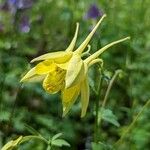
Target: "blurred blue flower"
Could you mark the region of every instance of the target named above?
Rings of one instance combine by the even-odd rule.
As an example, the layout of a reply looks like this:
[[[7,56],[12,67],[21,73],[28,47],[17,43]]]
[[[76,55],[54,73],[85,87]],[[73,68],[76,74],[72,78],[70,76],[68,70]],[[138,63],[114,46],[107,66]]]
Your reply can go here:
[[[30,30],[30,25],[29,18],[27,16],[23,16],[20,21],[19,27],[20,31],[24,33],[28,33]]]
[[[14,6],[15,7],[17,8],[15,9],[23,9],[30,8],[32,6],[33,2],[33,0],[7,0],[7,1],[9,4]]]
[[[25,9],[30,8],[33,4],[33,0],[5,0],[0,6],[0,8],[1,10],[10,12],[11,14],[15,14],[18,8],[19,9]]]
[[[10,4],[14,4],[13,5],[16,3],[16,0],[10,0],[6,1]]]
[[[92,18],[90,19],[95,19],[102,16],[103,14],[102,10],[99,9],[96,5],[97,4],[94,4],[90,5],[90,6],[86,15],[87,20],[88,19]]]

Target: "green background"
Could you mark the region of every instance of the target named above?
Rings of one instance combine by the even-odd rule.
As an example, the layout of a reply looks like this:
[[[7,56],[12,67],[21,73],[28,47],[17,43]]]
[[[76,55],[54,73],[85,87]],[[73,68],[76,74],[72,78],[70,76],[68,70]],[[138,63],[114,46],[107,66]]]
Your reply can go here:
[[[150,8],[150,0],[101,0],[97,1],[85,0],[66,0],[62,1],[58,0],[38,0],[33,2],[32,6],[27,9],[18,9],[15,14],[2,9],[0,11],[0,23],[3,24],[3,29],[0,30],[0,147],[10,140],[18,135],[30,135],[24,124],[27,124],[31,126],[47,138],[52,136],[57,133],[62,132],[66,140],[71,144],[70,148],[63,147],[62,149],[80,150],[85,149],[90,150],[92,146],[94,150],[106,149],[102,146],[91,144],[93,141],[94,117],[93,113],[94,109],[95,98],[93,88],[94,83],[96,86],[97,74],[92,73],[94,69],[90,71],[90,83],[91,87],[90,94],[90,102],[87,114],[82,120],[80,117],[80,104],[78,100],[66,118],[62,118],[62,108],[61,104],[60,93],[54,95],[50,95],[45,92],[40,83],[26,83],[22,85],[19,81],[24,74],[32,67],[29,63],[32,59],[44,53],[62,50],[66,49],[73,36],[75,30],[76,22],[80,22],[80,27],[78,39],[76,47],[81,43],[88,34],[92,26],[97,22],[99,18],[94,19],[86,18],[86,14],[89,8],[92,4],[96,4],[102,12],[107,14],[107,17],[97,31],[90,43],[92,46],[91,54],[108,43],[127,36],[131,36],[131,40],[120,44],[111,48],[100,57],[104,60],[104,71],[106,78],[103,87],[101,98],[102,100],[107,87],[109,79],[117,69],[121,69],[125,72],[121,77],[117,79],[110,93],[106,107],[112,111],[118,119],[120,126],[119,128],[108,122],[103,121],[100,130],[100,141],[111,146],[117,141],[123,132],[129,125],[145,103],[150,97]],[[120,144],[117,149],[124,150],[148,150],[150,146],[150,109],[147,107],[138,120],[130,132]],[[20,150],[29,150],[31,149],[42,150],[46,149],[44,144],[35,140],[27,143],[21,146]],[[30,31],[26,33],[22,32],[19,28],[20,21],[22,16],[28,16],[30,25]],[[1,5],[6,1],[0,0]]]

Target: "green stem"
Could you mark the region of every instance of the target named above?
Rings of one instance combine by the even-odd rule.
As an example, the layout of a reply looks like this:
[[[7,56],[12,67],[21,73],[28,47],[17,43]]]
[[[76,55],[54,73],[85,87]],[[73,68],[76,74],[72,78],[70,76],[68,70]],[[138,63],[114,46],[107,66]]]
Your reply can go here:
[[[115,72],[112,78],[109,83],[105,96],[102,104],[102,108],[104,108],[106,104],[110,91],[114,82],[116,78],[119,74],[119,73],[123,71],[120,70],[119,70],[115,71]]]
[[[99,123],[98,122],[99,118],[97,117],[99,117],[98,112],[99,114],[99,104],[101,92],[101,90],[103,79],[102,70],[100,71],[101,75],[99,83],[98,90],[97,89],[98,93],[96,95],[95,110],[96,116],[95,114],[95,119],[94,134],[94,142],[98,143],[97,142],[99,141],[98,137],[99,133]]]
[[[142,108],[141,110],[134,119],[130,125],[127,129],[126,131],[125,129],[125,131],[120,138],[115,144],[116,147],[125,137],[128,133],[133,127],[140,116],[146,107],[150,104],[150,100],[148,100]]]
[[[3,77],[2,75],[2,82],[0,84],[1,84],[0,91],[1,91],[0,94],[0,111],[2,111],[3,104],[2,99],[3,101],[3,93],[5,81],[6,76],[5,78],[5,76]]]
[[[30,136],[31,135],[23,137],[23,139],[21,143],[25,142],[27,138],[28,139],[38,139],[42,141],[47,144],[48,144],[48,142],[45,138],[41,136],[36,136],[32,135]]]
[[[119,73],[123,71],[120,70],[116,70],[114,74],[109,83],[107,90],[106,89],[106,94],[105,94],[103,102],[102,101],[101,111],[105,108],[106,103],[111,89],[114,82],[116,78],[119,74]],[[100,117],[99,118],[99,122],[98,120],[99,127],[102,121],[102,118]],[[101,113],[102,113],[103,112],[101,112]]]
[[[49,145],[48,145],[46,150],[52,150],[52,147]]]

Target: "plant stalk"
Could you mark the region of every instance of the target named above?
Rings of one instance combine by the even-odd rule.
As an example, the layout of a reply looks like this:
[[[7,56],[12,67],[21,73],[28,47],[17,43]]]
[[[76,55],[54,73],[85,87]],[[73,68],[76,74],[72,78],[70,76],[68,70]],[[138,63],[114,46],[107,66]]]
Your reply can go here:
[[[94,129],[94,141],[96,144],[99,140],[98,135],[99,137],[99,121],[98,123],[99,117],[99,104],[101,92],[101,89],[103,80],[102,69],[100,72],[100,79],[98,87],[98,90],[96,91],[98,91],[96,95],[95,110],[95,122],[94,126],[95,124]]]
[[[114,146],[117,146],[119,143],[120,145],[120,143],[126,136],[133,127],[140,116],[145,109],[150,103],[150,99],[149,99],[142,108],[141,110],[133,120],[132,122],[122,135],[118,141],[116,142]]]

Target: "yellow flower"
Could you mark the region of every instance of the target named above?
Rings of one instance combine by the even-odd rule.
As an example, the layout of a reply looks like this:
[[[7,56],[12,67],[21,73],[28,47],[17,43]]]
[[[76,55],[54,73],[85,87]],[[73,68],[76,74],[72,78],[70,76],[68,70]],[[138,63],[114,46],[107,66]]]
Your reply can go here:
[[[71,43],[68,48],[64,51],[55,52],[51,53],[45,54],[34,59],[30,62],[41,61],[41,62],[37,64],[37,65],[28,72],[21,80],[21,82],[30,81],[42,81],[43,79],[43,88],[48,92],[51,94],[61,91],[62,102],[63,106],[63,116],[65,116],[68,112],[75,101],[80,94],[81,94],[81,102],[82,108],[81,117],[85,116],[89,101],[89,92],[88,77],[87,73],[90,66],[100,61],[98,58],[99,55],[108,48],[113,45],[128,39],[129,38],[122,39],[107,45],[90,56],[86,59],[84,60],[83,61],[81,57],[84,50],[87,46],[93,35],[102,21],[105,17],[107,15],[103,15],[103,16],[98,22],[94,28],[81,45],[74,51],[73,51],[76,41],[78,33],[79,28],[79,24],[77,22],[76,31],[74,37]]]
[[[70,66],[72,62],[72,61],[70,61],[73,57],[73,60],[77,61],[81,59],[76,59],[77,53],[79,56],[77,57],[81,58],[81,55],[84,50],[95,32],[98,27],[106,15],[104,15],[99,21],[91,32],[84,41],[77,49],[77,50],[73,52],[73,48],[74,49],[77,37],[79,28],[79,24],[77,23],[76,27],[76,31],[74,37],[69,46],[65,51],[54,52],[45,54],[34,59],[30,62],[41,61],[40,63],[39,63],[26,74],[21,80],[21,82],[26,82],[26,81],[30,82],[41,81],[43,80],[43,88],[48,92],[52,94],[53,93],[55,93],[59,91],[65,87],[67,88],[71,86],[76,83],[76,79],[75,78],[79,72],[80,68],[83,65],[79,62],[77,62],[77,69],[76,67],[76,72],[71,76],[70,80],[67,80],[67,82],[65,82],[66,78],[65,76],[71,74],[72,70],[68,69],[68,66]],[[74,62],[72,63],[76,63],[76,62]]]

